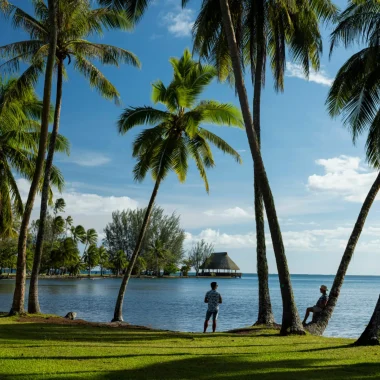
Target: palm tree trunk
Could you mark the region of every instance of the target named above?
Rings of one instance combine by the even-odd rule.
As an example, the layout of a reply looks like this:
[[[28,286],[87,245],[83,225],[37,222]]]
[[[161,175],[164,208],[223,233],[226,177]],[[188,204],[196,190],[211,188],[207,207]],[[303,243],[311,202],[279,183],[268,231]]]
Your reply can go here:
[[[50,107],[51,93],[57,41],[56,8],[56,0],[48,0],[49,15],[49,19],[52,26],[49,42],[49,48],[46,68],[44,85],[43,108],[41,120],[41,127],[38,152],[33,178],[25,207],[19,234],[16,279],[15,289],[13,299],[12,307],[10,311],[10,315],[24,312],[25,283],[26,281],[26,248],[29,222],[33,208],[34,202],[44,165],[49,123]]]
[[[263,198],[260,190],[259,181],[259,170],[254,163],[254,183],[255,205],[256,236],[257,244],[257,264],[258,286],[259,293],[258,296],[259,300],[258,317],[255,325],[270,325],[274,324],[274,317],[271,302],[268,282],[269,278],[265,239],[264,217]],[[254,80],[253,113],[253,125],[256,132],[259,147],[261,150],[261,94],[263,81],[265,56],[265,45],[263,17],[259,18],[262,24],[258,25],[256,38],[259,46],[257,51]],[[261,9],[262,15],[264,11],[263,0],[259,0],[258,5]]]
[[[368,346],[379,345],[380,317],[380,295],[377,302],[373,313],[369,323],[364,331],[359,338],[355,343],[356,346]]]
[[[355,250],[356,245],[359,239],[369,212],[372,205],[380,189],[380,173],[379,173],[368,194],[364,202],[350,237],[343,255],[331,289],[328,302],[317,321],[308,325],[307,330],[313,334],[322,335],[327,326],[336,305],[345,276],[349,265]]]
[[[88,276],[91,277],[91,267],[89,266],[88,272]]]
[[[62,98],[63,76],[63,71],[62,64],[60,61],[58,65],[56,99],[54,121],[45,168],[44,181],[42,190],[40,214],[39,224],[39,228],[37,236],[35,253],[29,291],[28,310],[29,313],[41,313],[38,297],[38,279],[40,268],[43,246],[47,213],[49,194],[49,189],[51,172],[55,150],[55,146],[59,128]]]
[[[146,231],[148,227],[151,214],[158,191],[161,180],[159,177],[156,181],[148,206],[146,210],[143,222],[137,242],[133,253],[130,260],[122,281],[119,292],[115,307],[114,313],[114,317],[111,322],[123,322],[122,309],[125,292],[134,266],[142,245],[143,240],[145,236]]]
[[[248,100],[241,67],[240,55],[238,50],[229,7],[228,0],[220,0],[223,21],[229,47],[235,79],[236,87],[244,120],[247,136],[251,152],[255,165],[260,187],[264,202],[271,234],[274,252],[275,254],[283,304],[283,312],[281,334],[305,334],[301,322],[294,299],[290,276],[279,224],[273,197],[261,155],[256,133],[253,127]]]

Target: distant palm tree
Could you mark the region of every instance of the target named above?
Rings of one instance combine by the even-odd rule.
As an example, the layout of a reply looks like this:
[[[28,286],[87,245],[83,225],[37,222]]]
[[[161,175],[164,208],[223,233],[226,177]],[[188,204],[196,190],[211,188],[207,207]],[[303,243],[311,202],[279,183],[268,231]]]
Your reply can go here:
[[[24,207],[14,175],[16,173],[20,176],[29,180],[32,180],[35,168],[40,134],[40,125],[39,123],[42,112],[42,104],[37,97],[32,87],[25,88],[22,94],[19,98],[13,98],[10,102],[6,101],[7,95],[13,89],[16,84],[16,79],[5,81],[0,78],[0,174],[1,178],[0,189],[0,237],[8,237],[15,236],[14,223],[16,218],[21,217],[24,211]],[[53,166],[51,177],[52,184],[62,190],[64,182],[63,177],[59,170]],[[69,142],[62,136],[58,136],[58,141],[56,147],[57,151],[68,152],[69,148]],[[49,187],[49,195],[51,200],[52,193]],[[40,181],[39,190],[42,184]]]
[[[73,239],[75,243],[76,243],[80,242],[84,244],[86,240],[87,234],[86,236],[86,231],[83,226],[79,225],[77,226],[71,226],[70,230],[71,236]]]
[[[252,83],[254,88],[253,95],[253,123],[259,147],[261,143],[261,97],[262,89],[265,83],[266,63],[269,59],[274,79],[274,86],[277,91],[283,91],[287,55],[291,55],[294,62],[299,63],[307,76],[311,66],[315,69],[319,69],[319,62],[322,45],[322,40],[319,28],[319,19],[332,19],[336,13],[336,8],[329,0],[288,2],[275,0],[231,0],[229,4],[231,16],[234,26],[237,45],[241,51],[242,63],[250,66]],[[208,0],[202,2],[202,6],[194,26],[194,49],[203,58],[211,60],[218,69],[218,75],[221,80],[228,79],[233,82],[234,77],[229,49],[223,25],[223,21],[219,0]],[[274,324],[274,319],[269,292],[265,237],[263,200],[259,184],[259,168],[254,164],[254,178],[257,266],[258,282],[258,299],[259,303],[257,324]]]
[[[103,277],[103,271],[105,266],[108,265],[109,261],[109,256],[108,252],[104,246],[103,245],[98,248],[99,264],[101,271],[101,277]]]
[[[135,180],[142,181],[150,170],[155,183],[154,188],[145,214],[142,227],[135,247],[121,285],[114,312],[114,321],[122,321],[122,307],[125,291],[142,244],[149,222],[150,216],[159,187],[170,171],[174,171],[181,183],[186,180],[189,155],[195,162],[199,173],[205,184],[206,192],[210,191],[205,168],[214,168],[215,164],[209,142],[225,153],[231,155],[240,163],[241,159],[239,154],[221,138],[201,126],[202,123],[242,127],[242,121],[241,114],[237,108],[230,104],[225,104],[214,101],[199,101],[200,95],[216,76],[216,69],[212,66],[202,64],[193,60],[189,51],[185,50],[183,57],[170,59],[174,74],[172,82],[167,88],[161,81],[154,82],[152,96],[154,103],[161,103],[167,110],[162,110],[150,107],[127,108],[121,116],[119,122],[119,132],[125,134],[134,127],[146,124],[155,126],[142,131],[135,140],[133,146],[133,156],[138,160],[134,170]]]
[[[85,252],[83,256],[83,262],[87,264],[88,271],[88,275],[90,278],[91,274],[91,269],[99,264],[99,251],[95,244],[91,244]]]
[[[166,249],[162,241],[158,239],[156,240],[155,240],[151,247],[149,249],[148,254],[149,254],[155,257],[156,261],[156,273],[157,277],[160,277],[160,269],[159,262],[171,255],[171,254],[170,250]]]
[[[122,270],[126,269],[125,268],[128,264],[125,252],[123,250],[119,250],[113,258],[112,262],[115,268],[116,276],[117,277],[118,277]]]
[[[123,12],[111,10],[107,8],[92,9],[90,0],[62,0],[58,3],[57,16],[58,33],[56,50],[57,78],[57,89],[54,122],[45,171],[45,180],[43,188],[41,203],[39,232],[37,238],[35,258],[34,262],[36,267],[32,274],[31,283],[33,292],[29,294],[29,301],[28,310],[31,314],[40,312],[37,289],[38,275],[42,252],[43,239],[47,209],[48,189],[49,183],[48,179],[53,160],[55,140],[59,127],[62,97],[63,77],[67,75],[64,63],[67,58],[69,65],[72,59],[75,61],[74,68],[88,80],[91,87],[95,87],[103,97],[119,102],[119,94],[116,89],[94,65],[91,61],[97,59],[104,64],[117,66],[121,63],[129,63],[136,67],[140,65],[137,57],[127,50],[108,45],[90,42],[85,39],[94,33],[101,35],[104,29],[131,29],[133,25]],[[42,72],[46,58],[49,45],[49,36],[51,32],[51,26],[48,16],[48,9],[42,0],[37,0],[34,4],[36,19],[21,9],[12,5],[8,15],[30,34],[31,40],[13,43],[0,48],[0,54],[8,59],[1,67],[10,71],[18,70],[20,62],[25,61],[35,68],[37,72]]]
[[[367,46],[351,57],[340,69],[329,92],[327,104],[330,115],[334,117],[343,115],[344,124],[349,130],[355,143],[358,137],[367,132],[366,149],[366,158],[370,165],[378,170],[380,169],[380,44],[379,36],[380,24],[380,3],[376,0],[368,0],[366,1],[350,1],[347,9],[343,11],[339,17],[338,24],[332,34],[331,50],[341,42],[346,48],[360,41]],[[345,276],[371,207],[380,189],[380,172],[376,178],[363,204],[352,232],[347,244],[331,289],[328,302],[317,322],[309,325],[308,329],[313,333],[322,334],[327,326],[336,305]]]
[[[92,228],[87,230],[85,236],[84,236],[82,241],[85,245],[84,251],[86,254],[87,248],[88,246],[92,245],[96,245],[98,237],[96,230]]]

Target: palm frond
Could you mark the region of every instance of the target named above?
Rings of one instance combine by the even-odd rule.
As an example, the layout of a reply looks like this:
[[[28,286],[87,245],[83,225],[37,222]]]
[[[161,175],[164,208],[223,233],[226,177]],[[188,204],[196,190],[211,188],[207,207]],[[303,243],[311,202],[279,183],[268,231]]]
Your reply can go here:
[[[146,106],[144,107],[134,107],[126,108],[120,117],[118,123],[118,129],[120,134],[125,134],[131,129],[137,126],[144,125],[153,125],[167,120],[171,115],[167,112],[163,111],[150,107]]]

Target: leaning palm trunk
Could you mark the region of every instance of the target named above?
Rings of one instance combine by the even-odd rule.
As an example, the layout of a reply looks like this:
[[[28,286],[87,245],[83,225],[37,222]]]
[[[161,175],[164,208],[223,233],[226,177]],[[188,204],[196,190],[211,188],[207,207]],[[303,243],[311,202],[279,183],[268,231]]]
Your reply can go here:
[[[26,247],[29,222],[33,207],[36,194],[43,170],[45,158],[45,154],[47,142],[49,121],[51,92],[57,40],[56,9],[56,0],[48,0],[49,18],[52,26],[50,38],[49,49],[46,67],[44,87],[43,106],[41,121],[41,127],[38,152],[33,178],[25,207],[19,234],[16,281],[12,307],[10,311],[10,315],[24,312],[25,283],[26,281]]]
[[[338,300],[341,288],[343,284],[346,273],[362,231],[367,217],[371,207],[380,189],[380,173],[379,173],[366,198],[361,209],[353,230],[349,239],[336,275],[330,293],[328,302],[325,308],[316,322],[312,323],[307,326],[308,331],[317,335],[322,335],[328,324]]]
[[[32,273],[30,281],[28,308],[29,313],[41,313],[38,296],[38,279],[40,268],[43,246],[48,205],[49,193],[50,178],[54,155],[56,141],[59,129],[62,98],[63,70],[61,61],[58,65],[56,97],[56,101],[53,130],[51,135],[48,153],[46,161],[44,179],[42,191],[40,212],[39,227],[36,244]]]
[[[153,209],[155,198],[156,198],[161,180],[158,178],[156,181],[149,203],[145,213],[144,219],[136,245],[121,284],[114,312],[114,316],[112,322],[123,322],[122,309],[125,292],[133,269],[138,256],[141,249],[142,243],[144,239],[146,231],[148,227],[152,209]]]
[[[257,246],[257,264],[259,309],[258,310],[258,317],[255,325],[272,325],[274,322],[274,315],[273,315],[268,282],[269,278],[266,252],[264,218],[263,198],[260,190],[259,179],[259,170],[254,163],[254,183],[255,205],[256,236]],[[260,150],[261,140],[261,93],[263,80],[264,48],[264,25],[259,25],[257,38],[259,42],[259,46],[257,54],[254,87],[253,110],[253,125],[257,136],[257,140]]]
[[[380,320],[380,295],[377,302],[373,313],[369,323],[363,333],[355,343],[355,345],[360,346],[379,345]]]
[[[265,206],[272,239],[273,246],[276,259],[283,304],[283,313],[281,334],[305,334],[302,326],[294,300],[293,292],[280,227],[278,221],[273,197],[261,155],[256,133],[253,127],[252,122],[247,95],[240,63],[240,59],[230,13],[228,0],[220,0],[221,11],[231,57],[236,84],[236,89],[238,94],[252,156],[254,161],[257,175]]]

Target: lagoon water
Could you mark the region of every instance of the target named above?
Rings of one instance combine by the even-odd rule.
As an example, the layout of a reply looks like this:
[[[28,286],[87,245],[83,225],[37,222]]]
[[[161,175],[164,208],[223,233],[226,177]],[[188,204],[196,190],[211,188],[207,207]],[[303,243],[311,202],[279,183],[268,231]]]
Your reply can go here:
[[[132,279],[128,286],[123,310],[124,320],[132,324],[179,331],[201,331],[207,306],[203,302],[204,294],[209,289],[210,279],[200,278],[174,279]],[[63,315],[70,311],[78,312],[76,317],[90,321],[108,322],[112,319],[114,305],[118,292],[121,279],[91,279],[40,279],[40,300],[42,312]],[[364,276],[347,276],[336,309],[325,333],[326,336],[357,338],[368,322],[379,295],[380,285],[380,277]],[[247,326],[253,323],[257,315],[257,275],[245,274],[242,279],[218,279],[219,290],[223,297],[223,303],[220,307],[218,330],[220,331]],[[292,275],[292,281],[296,300],[302,319],[305,307],[314,305],[319,296],[319,285],[324,284],[331,288],[334,276],[307,275]],[[14,280],[0,280],[0,311],[6,311],[10,309],[14,286]],[[276,320],[281,323],[281,297],[277,275],[270,275],[271,297]]]

